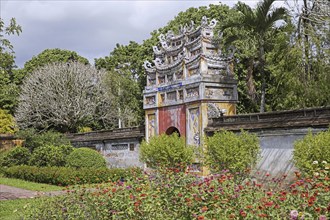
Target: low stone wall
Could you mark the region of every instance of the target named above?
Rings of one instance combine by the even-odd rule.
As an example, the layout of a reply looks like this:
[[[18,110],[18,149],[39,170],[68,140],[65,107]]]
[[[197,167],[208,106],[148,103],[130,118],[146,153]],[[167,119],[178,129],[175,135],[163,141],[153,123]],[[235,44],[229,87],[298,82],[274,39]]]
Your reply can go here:
[[[13,135],[9,134],[0,134],[0,148],[1,150],[8,149],[18,146],[22,146],[24,140],[18,139]]]
[[[133,167],[131,166],[139,167],[143,167],[143,163],[139,162],[139,147],[141,142],[145,135],[145,126],[140,126],[138,127],[134,127],[101,131],[90,132],[86,133],[72,134],[67,135],[71,142],[75,147],[91,147],[97,150],[104,155],[107,161],[108,167]]]
[[[239,132],[241,128],[250,132],[256,133],[260,140],[260,145],[262,150],[261,159],[257,166],[257,171],[261,173],[270,173],[273,177],[278,177],[284,174],[289,174],[295,171],[296,169],[293,165],[292,161],[294,142],[303,138],[307,134],[309,130],[316,133],[329,129],[330,121],[330,107],[326,107],[322,108],[314,108],[297,110],[250,114],[230,116],[225,116],[211,119],[208,126],[205,130],[206,135],[212,135],[216,132],[222,129]]]

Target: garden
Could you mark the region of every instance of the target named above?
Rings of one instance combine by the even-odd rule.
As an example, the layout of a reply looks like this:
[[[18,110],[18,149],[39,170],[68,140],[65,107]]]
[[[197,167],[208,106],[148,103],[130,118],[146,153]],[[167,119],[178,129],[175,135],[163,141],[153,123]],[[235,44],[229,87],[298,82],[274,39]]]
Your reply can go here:
[[[254,135],[242,130],[239,135],[226,131],[217,132],[214,136],[206,138],[204,149],[197,149],[191,146],[186,146],[184,140],[176,135],[161,135],[141,144],[141,158],[151,169],[146,172],[136,168],[124,169],[107,169],[103,158],[94,150],[82,148],[76,149],[62,143],[56,147],[43,142],[43,138],[38,136],[38,140],[30,143],[42,143],[44,146],[37,146],[31,151],[26,147],[15,148],[4,155],[1,160],[3,166],[2,173],[5,177],[25,180],[33,182],[51,184],[61,188],[66,194],[54,197],[46,197],[24,200],[24,205],[20,205],[22,199],[17,201],[18,205],[10,215],[12,219],[166,219],[316,219],[329,219],[330,211],[330,186],[329,171],[330,165],[327,160],[330,156],[330,130],[315,135],[310,132],[301,140],[295,143],[293,155],[293,161],[299,170],[290,176],[284,175],[275,178],[268,174],[260,174],[252,169],[260,157],[259,139]],[[191,163],[196,161],[203,163],[209,167],[211,173],[207,176],[202,176],[189,169]],[[88,164],[89,158],[95,162],[86,167],[82,166]],[[48,133],[47,135],[56,136],[57,134]],[[77,155],[84,155],[83,159]],[[57,140],[52,144],[61,142]],[[27,140],[27,146],[31,146]],[[74,152],[80,153],[75,156]],[[48,146],[47,150],[43,149]]]

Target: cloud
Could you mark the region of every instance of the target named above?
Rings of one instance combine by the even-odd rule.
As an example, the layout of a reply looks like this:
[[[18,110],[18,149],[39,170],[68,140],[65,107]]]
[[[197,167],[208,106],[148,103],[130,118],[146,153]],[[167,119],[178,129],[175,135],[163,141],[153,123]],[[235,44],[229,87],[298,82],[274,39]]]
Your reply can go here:
[[[126,44],[130,41],[135,41],[140,43],[145,39],[149,38],[151,32],[154,30],[164,26],[180,12],[192,7],[206,6],[210,4],[217,4],[218,1],[139,1],[54,1],[56,0],[30,1],[0,1],[1,18],[8,24],[10,17],[15,17],[17,21],[22,27],[23,31],[20,36],[11,36],[9,38],[13,45],[16,53],[16,63],[19,67],[23,67],[24,63],[40,53],[45,49],[58,48],[71,50],[76,52],[80,55],[87,58],[93,63],[94,58],[107,56],[113,49],[117,43],[122,44]]]

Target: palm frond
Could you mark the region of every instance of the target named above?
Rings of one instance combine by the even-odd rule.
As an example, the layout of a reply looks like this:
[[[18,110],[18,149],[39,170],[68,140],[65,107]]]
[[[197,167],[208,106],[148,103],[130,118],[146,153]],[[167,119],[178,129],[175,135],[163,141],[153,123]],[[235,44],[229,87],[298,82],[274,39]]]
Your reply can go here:
[[[256,17],[254,12],[251,7],[242,2],[238,2],[236,6],[236,9],[243,14],[243,19],[242,23],[249,27],[253,27],[256,21]]]
[[[268,14],[271,10],[271,8],[272,4],[276,1],[274,0],[263,0],[263,1],[258,3],[256,9],[256,15],[259,20],[260,21],[264,21]]]
[[[272,13],[268,14],[265,20],[265,24],[264,25],[265,29],[267,29],[274,25],[276,21],[278,21],[282,19],[285,20],[287,14],[287,10],[285,8],[281,7],[282,8],[276,8]]]

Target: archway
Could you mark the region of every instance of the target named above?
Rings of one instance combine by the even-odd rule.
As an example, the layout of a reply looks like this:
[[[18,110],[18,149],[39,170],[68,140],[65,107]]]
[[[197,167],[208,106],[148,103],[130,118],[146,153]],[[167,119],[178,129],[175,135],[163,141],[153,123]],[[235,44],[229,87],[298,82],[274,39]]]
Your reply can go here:
[[[179,137],[181,136],[179,130],[175,127],[169,127],[166,131],[166,133],[165,131],[166,135],[172,135],[173,133],[177,133]]]

